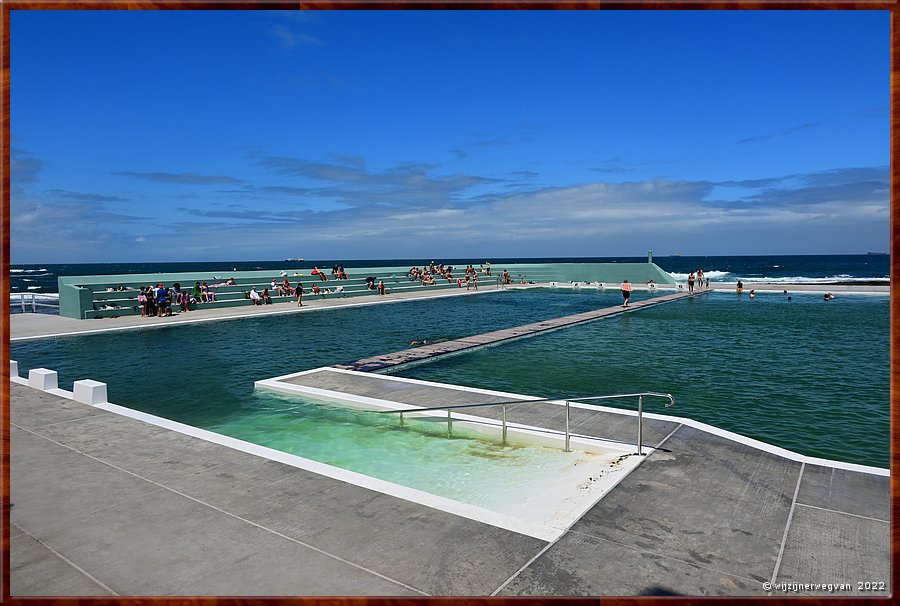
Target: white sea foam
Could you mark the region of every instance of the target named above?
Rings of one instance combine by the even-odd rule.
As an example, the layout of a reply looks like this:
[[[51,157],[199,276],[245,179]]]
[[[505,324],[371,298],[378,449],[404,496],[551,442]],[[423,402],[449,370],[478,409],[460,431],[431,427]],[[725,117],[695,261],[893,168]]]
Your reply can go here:
[[[711,282],[720,282],[724,281],[733,282],[741,281],[748,283],[821,283],[844,282],[867,282],[875,280],[888,280],[890,276],[874,277],[854,277],[849,274],[839,274],[827,277],[787,276],[778,277],[760,276],[745,277],[725,271],[712,270],[704,273],[704,277],[709,278]],[[682,273],[666,272],[677,282],[686,282],[688,278],[688,273]]]
[[[714,270],[704,271],[704,278],[708,278],[712,281],[716,281],[726,276],[731,275],[730,272]],[[666,272],[677,282],[686,282],[688,278],[689,273],[680,273]]]
[[[890,276],[874,277],[852,277],[847,274],[838,274],[838,275],[826,277],[811,277],[801,276],[779,277],[743,277],[731,279],[736,282],[739,278],[742,282],[749,283],[822,283],[845,282],[868,282],[878,280],[888,281]]]
[[[11,268],[10,271],[12,273],[28,273],[45,272],[49,271],[45,268],[35,269],[19,269]],[[50,274],[45,274],[48,275]]]

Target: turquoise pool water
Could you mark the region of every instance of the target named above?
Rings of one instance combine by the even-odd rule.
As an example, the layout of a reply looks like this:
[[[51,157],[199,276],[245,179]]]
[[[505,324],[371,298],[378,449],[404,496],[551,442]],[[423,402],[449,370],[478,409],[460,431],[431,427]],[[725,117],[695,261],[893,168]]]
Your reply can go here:
[[[889,299],[885,296],[848,295],[827,303],[814,295],[794,294],[790,304],[781,295],[760,294],[755,301],[729,293],[714,293],[410,368],[400,375],[539,396],[593,395],[641,389],[674,393],[679,403],[667,413],[689,417],[809,455],[886,467],[888,462],[888,360]],[[11,355],[23,370],[44,366],[58,371],[62,388],[83,377],[106,382],[111,402],[206,429],[219,431],[268,446],[281,440],[273,428],[296,423],[297,408],[280,398],[254,393],[253,382],[260,379],[403,349],[413,340],[452,339],[620,303],[617,291],[543,289],[479,294],[475,296],[92,335],[11,343]]]
[[[442,419],[426,420],[406,417],[402,429],[397,417],[308,400],[300,397],[259,390],[254,393],[244,414],[210,425],[207,429],[267,447],[474,505],[521,516],[527,513],[527,502],[535,496],[530,494],[535,486],[551,491],[557,478],[597,456],[579,451],[565,452],[559,448],[513,445],[479,437],[460,422],[454,424],[452,438],[447,439],[447,425]]]

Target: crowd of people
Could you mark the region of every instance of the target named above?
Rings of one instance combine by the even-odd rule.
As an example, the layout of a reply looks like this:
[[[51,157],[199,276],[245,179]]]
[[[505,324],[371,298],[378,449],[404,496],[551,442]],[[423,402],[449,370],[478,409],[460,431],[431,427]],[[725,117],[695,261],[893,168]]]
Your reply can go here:
[[[467,265],[462,275],[454,278],[454,271],[458,268],[433,261],[420,269],[416,266],[411,268],[407,274],[408,280],[412,282],[417,281],[423,286],[435,285],[438,280],[445,281],[450,284],[456,283],[461,289],[464,285],[468,289],[478,289],[477,283],[479,274],[486,277],[491,277],[491,263],[488,259],[476,269],[472,264]],[[508,279],[508,275],[504,270],[504,274]]]
[[[181,284],[176,282],[171,289],[160,283],[155,286],[149,285],[140,289],[137,302],[141,305],[141,317],[155,317],[172,316],[173,305],[179,307],[181,312],[190,312],[190,305],[202,302],[216,302],[215,293],[205,282],[201,284],[198,280],[190,292],[182,288]]]
[[[333,279],[340,280],[347,280],[349,277],[342,264],[336,264],[332,267],[331,274]],[[324,270],[320,270],[316,265],[311,272],[311,275],[316,276],[321,281],[327,282],[329,278]]]
[[[174,283],[171,288],[161,284],[142,287],[138,297],[142,317],[155,317],[170,316],[174,313],[186,313],[196,309],[198,304],[218,302],[215,289],[238,286],[237,279],[212,276],[217,282],[210,283],[197,281],[192,289],[182,288],[181,283]],[[268,286],[261,289],[256,285],[250,285],[249,290],[243,290],[243,296],[257,306],[273,304],[273,297],[294,297],[298,306],[303,306],[302,299],[304,294],[321,295],[335,294],[344,297],[348,296],[343,284],[330,288],[319,284],[330,280],[326,272],[315,266],[310,273],[317,281],[307,291],[301,281],[292,286],[284,270],[278,278],[272,278]],[[491,277],[491,261],[487,260],[476,268],[472,263],[461,270],[443,262],[433,262],[420,268],[412,266],[407,275],[409,280],[428,287],[442,280],[462,288],[478,290],[478,278]],[[365,280],[366,288],[385,296],[390,292],[384,281],[376,276],[368,276]],[[348,275],[343,265],[338,263],[331,268],[331,280],[349,280]],[[512,279],[505,269],[500,278],[503,284],[512,284]]]

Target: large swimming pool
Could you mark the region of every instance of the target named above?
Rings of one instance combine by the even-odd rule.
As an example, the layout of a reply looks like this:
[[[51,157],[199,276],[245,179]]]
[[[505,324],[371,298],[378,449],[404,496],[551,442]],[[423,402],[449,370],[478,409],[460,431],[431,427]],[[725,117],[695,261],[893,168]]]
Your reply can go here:
[[[888,425],[889,297],[848,295],[827,303],[814,295],[794,294],[791,303],[779,294],[760,294],[754,301],[729,293],[714,293],[402,370],[400,375],[539,396],[593,395],[641,389],[674,393],[679,405],[667,413],[689,417],[809,455],[887,467],[888,458]],[[59,371],[60,387],[67,388],[74,380],[89,378],[107,383],[111,402],[192,425],[240,437],[250,432],[264,446],[270,431],[249,430],[276,426],[289,415],[293,424],[298,410],[283,398],[252,390],[255,380],[404,349],[413,341],[451,339],[619,304],[618,291],[536,289],[425,301],[12,343],[11,355],[22,369],[45,367]]]
[[[671,392],[677,399],[677,407],[664,412],[687,417],[808,455],[884,467],[889,464],[889,297],[847,294],[827,303],[821,295],[791,293],[791,302],[782,294],[760,293],[752,301],[747,294],[721,292],[672,303],[536,337],[400,370],[399,376],[548,397],[648,391]]]

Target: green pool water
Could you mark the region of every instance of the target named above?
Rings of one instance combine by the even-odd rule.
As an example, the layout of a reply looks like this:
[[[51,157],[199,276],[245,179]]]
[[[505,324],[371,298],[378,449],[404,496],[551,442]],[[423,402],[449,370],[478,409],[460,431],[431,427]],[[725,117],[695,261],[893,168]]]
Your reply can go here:
[[[402,376],[547,397],[600,394],[639,390],[673,392],[679,404],[666,413],[688,417],[810,455],[886,467],[888,462],[888,424],[889,301],[887,296],[843,296],[827,304],[815,295],[794,294],[790,304],[780,295],[760,293],[755,301],[729,293],[714,293],[405,369]],[[314,409],[254,392],[253,381],[408,348],[411,340],[453,339],[620,303],[618,291],[538,289],[415,302],[12,343],[11,355],[25,374],[28,368],[45,367],[59,371],[60,386],[69,389],[73,380],[88,378],[106,382],[111,402],[290,452],[291,442],[316,431],[303,417]],[[395,430],[371,426],[355,412],[337,422],[347,429],[347,442],[377,442]],[[369,454],[353,465],[376,465]]]
[[[887,296],[845,295],[826,303],[820,295],[792,293],[790,302],[781,294],[761,293],[754,299],[732,293],[714,293],[503,345],[400,370],[399,376],[548,397],[648,391],[672,392],[678,403],[673,409],[646,410],[687,417],[812,456],[886,467],[889,462],[889,300]]]

